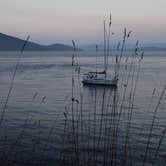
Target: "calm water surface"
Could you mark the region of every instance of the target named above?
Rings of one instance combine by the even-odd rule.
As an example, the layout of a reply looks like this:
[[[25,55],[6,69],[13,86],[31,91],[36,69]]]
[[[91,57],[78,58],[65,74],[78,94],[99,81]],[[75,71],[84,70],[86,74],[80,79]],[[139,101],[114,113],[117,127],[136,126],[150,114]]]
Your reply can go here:
[[[65,119],[64,114],[66,107],[70,104],[72,79],[72,68],[71,64],[72,60],[72,52],[25,52],[22,58],[19,66],[16,75],[11,95],[4,116],[3,122],[0,128],[0,155],[2,161],[7,159],[18,165],[56,165],[59,157],[62,146],[62,139],[64,135],[64,127]],[[151,122],[152,122],[153,113],[162,90],[166,82],[166,52],[146,52],[143,60],[136,92],[132,122],[132,132],[135,133],[131,139],[131,144],[133,149],[138,150],[138,153],[135,157],[135,162],[139,164],[137,160],[145,150],[147,140]],[[1,114],[5,102],[12,76],[18,56],[18,52],[0,52],[0,106]],[[79,95],[80,87],[83,97],[84,109],[83,107],[84,119],[89,118],[91,110],[94,109],[93,103],[94,103],[95,94],[97,94],[97,109],[100,109],[101,105],[101,100],[104,88],[98,88],[95,91],[94,88],[84,87],[76,81],[75,84],[75,95]],[[79,52],[77,59],[76,59],[81,67],[80,77],[84,73],[95,69],[97,64],[97,69],[99,70],[103,68],[103,56],[98,56],[97,60],[94,52]],[[157,114],[151,142],[152,146],[148,153],[153,153],[153,147],[156,148],[162,131],[166,124],[166,113],[165,108],[166,104],[164,100],[161,104]],[[166,140],[164,136],[158,157],[158,165],[163,164],[166,157]],[[114,71],[112,58],[109,59],[109,75],[113,74]],[[141,126],[144,126],[144,135],[138,136]],[[156,88],[154,97],[151,102],[151,98],[154,88]],[[119,87],[122,87],[122,80],[119,80]],[[120,76],[122,78],[123,76],[123,71],[122,69]],[[108,94],[112,90],[108,89]]]

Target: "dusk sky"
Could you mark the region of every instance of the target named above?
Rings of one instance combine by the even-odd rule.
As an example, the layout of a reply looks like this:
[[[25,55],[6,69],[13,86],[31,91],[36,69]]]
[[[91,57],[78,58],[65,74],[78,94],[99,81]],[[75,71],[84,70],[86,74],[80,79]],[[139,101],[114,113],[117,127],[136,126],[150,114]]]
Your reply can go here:
[[[124,26],[133,31],[133,40],[138,39],[143,42],[166,42],[166,0],[99,0],[37,0],[0,0],[0,18],[1,24],[0,28],[2,33],[6,33],[12,35],[23,38],[30,34],[31,34],[31,40],[44,44],[49,44],[58,42],[65,43],[70,43],[72,39],[76,40],[79,44],[99,42],[102,40],[103,28],[103,20],[109,17],[110,10],[113,18],[112,22],[113,22],[112,30],[117,38],[122,35]]]

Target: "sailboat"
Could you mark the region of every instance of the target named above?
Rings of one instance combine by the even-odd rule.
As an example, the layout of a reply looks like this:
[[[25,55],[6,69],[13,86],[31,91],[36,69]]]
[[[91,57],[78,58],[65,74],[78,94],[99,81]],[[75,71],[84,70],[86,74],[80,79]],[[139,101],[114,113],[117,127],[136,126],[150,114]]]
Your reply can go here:
[[[109,44],[109,38],[108,39],[108,44],[106,41],[106,33],[105,20],[104,23],[104,71],[98,72],[97,70],[94,72],[89,72],[84,74],[82,80],[83,85],[89,85],[96,86],[94,85],[106,86],[110,86],[117,87],[118,80],[116,72],[116,68],[115,71],[115,75],[111,78],[112,79],[108,78],[108,60]],[[111,19],[110,17],[110,22],[109,26],[111,26]],[[96,46],[96,53],[98,49],[98,46]],[[109,30],[109,34],[108,38],[109,36],[110,38],[110,32]],[[107,43],[107,47],[106,45]]]

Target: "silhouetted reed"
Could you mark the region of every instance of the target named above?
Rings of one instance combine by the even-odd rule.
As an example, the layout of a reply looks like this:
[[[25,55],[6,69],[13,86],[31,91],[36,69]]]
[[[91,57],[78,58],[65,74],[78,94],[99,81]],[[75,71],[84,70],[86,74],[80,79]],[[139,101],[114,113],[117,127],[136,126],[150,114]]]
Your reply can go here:
[[[149,129],[146,129],[145,121],[141,124],[137,124],[138,129],[134,130],[134,113],[137,100],[136,100],[141,70],[142,62],[145,54],[140,49],[138,40],[136,43],[132,52],[126,54],[126,44],[129,39],[132,32],[124,28],[122,41],[118,43],[115,55],[111,52],[110,42],[112,21],[112,17],[110,13],[110,19],[107,28],[105,20],[104,23],[104,59],[106,66],[108,66],[108,58],[112,56],[115,63],[115,67],[113,74],[119,79],[118,88],[96,87],[83,88],[81,82],[81,67],[80,67],[77,55],[77,47],[75,41],[72,41],[73,47],[73,54],[71,58],[71,92],[64,102],[65,110],[58,115],[62,115],[62,121],[63,128],[61,134],[59,134],[60,139],[59,143],[61,147],[57,153],[58,157],[55,156],[55,165],[66,166],[97,166],[101,165],[106,166],[114,166],[119,165],[123,166],[130,165],[144,165],[149,164],[154,165],[158,164],[161,158],[160,153],[162,145],[164,141],[166,131],[166,127],[164,125],[159,133],[158,139],[155,143],[155,147],[150,157],[149,156],[151,148],[151,140],[153,139],[153,135],[157,114],[164,99],[166,89],[165,85],[154,109]],[[54,133],[59,116],[57,116],[56,120],[49,128],[45,140],[42,140],[42,136],[40,132],[42,124],[41,120],[35,122],[35,130],[38,134],[30,136],[32,140],[31,144],[32,146],[29,154],[32,156],[31,161],[29,161],[30,165],[50,165],[44,160],[51,138],[55,138]],[[17,158],[19,154],[17,152],[16,147],[20,145],[24,139],[26,132],[28,122],[32,122],[32,119],[29,119],[29,112],[22,129],[16,138],[5,152],[3,152],[0,161],[0,163],[8,165],[17,165]],[[29,38],[28,37],[21,50],[21,52],[14,70],[7,97],[1,115],[0,125],[2,124],[9,99],[12,91],[16,74],[24,49]],[[152,109],[151,105],[156,95],[156,86],[149,98],[149,102],[146,111],[148,112]],[[145,142],[144,146],[140,149],[136,149],[142,136],[144,136]],[[97,57],[99,56],[98,45],[96,45],[96,74],[97,72]],[[35,102],[35,100],[40,93],[35,92],[31,102]],[[39,162],[37,156],[37,150],[40,150],[42,156]],[[46,103],[46,96],[43,96],[39,105]],[[88,96],[84,93],[88,88]],[[146,132],[146,137],[142,132]],[[106,71],[108,68],[104,66]],[[5,141],[7,141],[7,137],[5,137]],[[164,158],[162,162],[162,165],[164,162]]]
[[[146,164],[147,155],[150,143],[151,138],[154,125],[156,117],[157,112],[161,103],[165,93],[166,89],[166,85],[165,85],[162,91],[157,104],[155,109],[154,112],[152,121],[149,134],[147,142],[147,147],[146,145],[145,153],[143,161],[143,166]],[[159,150],[155,151],[158,153],[157,151]]]
[[[94,95],[90,98],[91,105],[88,106],[88,110],[82,99],[81,103],[75,102],[74,91],[75,91],[74,84],[76,81],[81,87],[80,80],[80,76],[74,78],[74,72],[72,75],[72,91],[73,105],[71,110],[73,138],[73,144],[64,141],[63,144],[64,149],[66,149],[64,145],[69,146],[69,144],[73,147],[74,157],[70,158],[61,165],[67,165],[66,162],[70,165],[95,165],[93,166],[100,165],[106,166],[109,165],[119,165],[123,166],[136,163],[136,158],[133,158],[133,144],[132,140],[133,134],[132,123],[135,106],[137,90],[139,80],[139,76],[141,71],[141,65],[143,60],[144,54],[140,48],[139,50],[139,41],[136,42],[135,47],[131,56],[125,54],[126,43],[130,37],[132,31],[129,31],[125,28],[122,42],[119,42],[117,46],[117,52],[115,56],[114,55],[116,65],[115,70],[115,75],[119,80],[119,84],[118,89],[108,89],[105,87],[103,87],[99,97],[98,91],[98,87],[92,87],[90,88]],[[108,31],[106,30],[105,21],[104,22],[104,57],[106,54],[110,57],[110,36],[111,32],[110,30],[112,22],[110,15],[110,23],[109,21]],[[147,153],[148,151],[155,119],[159,105],[155,109],[147,143],[145,147],[145,152],[144,159],[140,157],[139,160],[144,164],[146,163]],[[160,147],[164,137],[165,129],[164,129],[161,134],[160,138],[153,157],[152,165],[154,165],[157,159],[157,157],[160,151]],[[141,131],[137,134],[139,139],[141,132],[145,129],[141,127]],[[96,46],[96,59],[98,55],[98,46]],[[150,99],[150,104],[152,101],[152,99],[155,93],[155,89],[152,96]],[[74,66],[74,56],[72,56],[72,66]],[[68,109],[68,114],[65,121],[69,118],[70,111]],[[68,135],[68,131],[66,129],[63,135]],[[84,92],[83,94],[81,89],[81,98],[83,99]],[[106,65],[108,63],[108,59],[104,59]],[[96,60],[96,73],[97,71],[97,58]],[[77,64],[75,67],[79,66],[77,60]],[[161,96],[159,100],[161,103]],[[122,69],[123,71],[123,77],[122,74]],[[75,47],[75,44],[72,45]],[[163,98],[164,92],[162,96]]]
[[[29,40],[30,36],[28,36],[23,45],[20,51],[20,53],[18,57],[18,59],[15,66],[14,71],[12,76],[11,81],[7,95],[5,101],[2,111],[0,118],[0,127],[2,123],[4,118],[5,110],[6,112],[8,102],[13,88],[15,78],[18,67],[19,67],[20,61],[22,57],[22,55],[26,46],[26,45]]]

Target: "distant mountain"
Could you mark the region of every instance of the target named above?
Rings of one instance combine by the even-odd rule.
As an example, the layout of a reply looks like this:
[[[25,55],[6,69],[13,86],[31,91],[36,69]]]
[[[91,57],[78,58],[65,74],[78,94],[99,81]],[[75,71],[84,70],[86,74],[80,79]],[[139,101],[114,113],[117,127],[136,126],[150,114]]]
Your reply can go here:
[[[17,51],[21,50],[22,47],[25,41],[25,40],[20,39],[15,37],[0,33],[0,51]],[[26,44],[25,51],[72,51],[74,47],[66,45],[57,43],[59,44],[45,45],[41,45],[33,42],[29,42]],[[76,49],[80,51],[82,49]]]
[[[140,47],[140,49],[141,47],[143,51],[166,51],[166,45],[165,43],[161,43],[157,44],[151,43],[153,44],[141,44]],[[96,45],[94,44],[91,44],[87,45],[81,45],[81,48],[85,49],[83,50],[91,51],[95,51],[96,47]],[[135,46],[135,43],[127,43],[125,49],[125,50],[130,51],[134,50]],[[110,49],[113,51],[115,51],[117,48],[117,44],[115,43],[111,43],[111,45]],[[98,50],[103,51],[104,49],[103,45],[101,44],[102,45],[98,45]]]
[[[143,47],[143,50],[146,51],[166,51],[166,47],[158,47],[152,46],[150,47]]]

